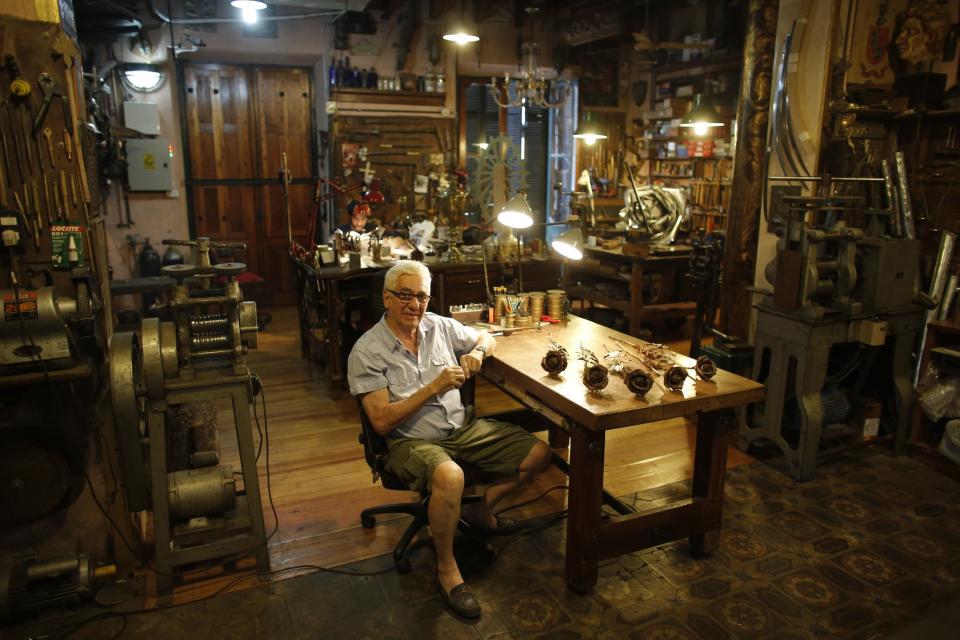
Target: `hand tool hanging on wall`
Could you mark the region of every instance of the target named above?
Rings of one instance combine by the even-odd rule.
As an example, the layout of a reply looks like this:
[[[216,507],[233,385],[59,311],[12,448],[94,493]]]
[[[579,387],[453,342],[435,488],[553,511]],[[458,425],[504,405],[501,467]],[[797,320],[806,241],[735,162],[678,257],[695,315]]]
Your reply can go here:
[[[28,104],[24,102],[16,109],[18,116],[18,125],[20,129],[27,161],[28,170],[31,176],[34,176],[33,155],[31,141],[36,136],[31,136],[29,132],[30,128],[30,108]],[[41,162],[38,154],[38,162]],[[42,162],[40,168],[42,171]]]
[[[68,107],[63,102],[67,98],[57,88],[56,82],[51,74],[45,72],[40,74],[38,81],[39,86],[43,95],[43,100],[40,108],[33,122],[33,134],[35,137],[44,125],[47,116],[52,102],[54,98],[60,98],[63,110],[64,122],[68,131],[72,133],[73,129],[73,123]]]
[[[25,162],[25,155],[22,144],[21,138],[18,131],[19,127],[16,126],[16,117],[10,103],[6,102],[4,105],[4,111],[6,127],[3,127],[9,132],[13,139],[14,155],[18,171],[19,180],[20,184],[26,180]]]
[[[3,116],[6,110],[0,111],[0,146],[2,146],[3,161],[5,168],[5,178],[7,187],[13,188],[11,173],[13,166],[9,149],[8,134],[7,135],[8,128],[5,124]]]

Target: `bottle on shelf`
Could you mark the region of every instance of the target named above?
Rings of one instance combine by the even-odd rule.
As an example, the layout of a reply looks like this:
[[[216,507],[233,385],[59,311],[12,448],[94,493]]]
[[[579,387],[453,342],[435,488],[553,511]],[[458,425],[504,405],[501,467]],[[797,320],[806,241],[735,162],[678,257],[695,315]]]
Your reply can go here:
[[[375,69],[372,66],[368,71],[366,75],[366,79],[365,84],[366,88],[371,89],[377,89],[378,85],[378,75]]]
[[[336,72],[336,86],[341,87],[345,86],[346,75],[343,58],[342,57],[337,61]]]
[[[331,88],[337,87],[337,68],[332,56],[331,57],[330,63],[328,71],[328,83]]]
[[[347,87],[352,87],[353,85],[352,66],[351,68],[349,56],[344,56],[344,65],[343,82],[342,86]]]

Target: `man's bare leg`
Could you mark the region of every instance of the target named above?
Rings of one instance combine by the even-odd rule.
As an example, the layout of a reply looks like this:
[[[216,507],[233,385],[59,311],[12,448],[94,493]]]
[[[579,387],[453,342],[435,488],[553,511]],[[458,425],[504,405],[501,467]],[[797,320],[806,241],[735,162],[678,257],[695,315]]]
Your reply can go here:
[[[436,467],[431,478],[432,487],[428,513],[429,522],[436,552],[438,577],[442,586],[447,591],[464,582],[453,554],[453,542],[460,514],[460,504],[464,486],[464,472],[454,461],[446,461]]]
[[[523,484],[530,482],[547,468],[551,461],[551,451],[548,445],[538,440],[527,455],[518,468],[517,473],[494,482],[489,486],[484,495],[484,500],[471,506],[468,521],[472,523],[493,528],[497,526],[497,522],[492,510],[500,500]]]

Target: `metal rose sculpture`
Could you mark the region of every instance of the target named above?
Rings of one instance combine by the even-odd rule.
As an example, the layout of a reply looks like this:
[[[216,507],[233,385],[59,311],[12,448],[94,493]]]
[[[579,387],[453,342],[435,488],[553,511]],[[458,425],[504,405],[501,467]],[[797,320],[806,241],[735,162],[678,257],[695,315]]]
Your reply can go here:
[[[608,385],[609,379],[607,367],[601,364],[594,353],[581,345],[577,358],[585,362],[582,377],[583,384],[592,392],[600,392]]]
[[[643,346],[630,344],[611,336],[614,341],[624,349],[623,353],[631,357],[653,372],[661,374],[663,385],[672,392],[681,390],[685,381],[688,376],[685,368],[676,365],[673,360],[660,345],[651,345]],[[631,346],[635,351],[631,351],[626,348]]]
[[[643,398],[653,385],[653,378],[646,372],[639,368],[630,369],[623,363],[623,351],[610,351],[605,345],[604,348],[607,352],[603,358],[609,362],[609,370],[618,375],[622,376],[623,380],[629,391],[639,398]]]
[[[701,354],[697,359],[694,369],[699,377],[704,380],[709,380],[716,375],[718,368],[714,361],[707,356]]]
[[[558,375],[565,370],[568,364],[568,352],[562,345],[553,338],[549,338],[551,347],[544,356],[541,361],[541,367],[549,374],[554,376]]]

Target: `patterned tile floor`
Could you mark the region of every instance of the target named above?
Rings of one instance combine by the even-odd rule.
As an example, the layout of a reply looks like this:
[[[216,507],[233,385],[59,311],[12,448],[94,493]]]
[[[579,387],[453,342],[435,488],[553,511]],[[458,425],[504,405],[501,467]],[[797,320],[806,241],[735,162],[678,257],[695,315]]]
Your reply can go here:
[[[748,638],[881,638],[935,610],[960,619],[960,613],[944,604],[960,600],[960,484],[906,457],[893,458],[880,448],[853,451],[820,466],[816,480],[801,485],[763,463],[738,467],[728,473],[724,524],[718,550],[702,561],[690,557],[683,542],[640,551],[603,564],[594,594],[581,597],[565,588],[562,553],[565,527],[559,523],[530,534],[491,541],[497,557],[477,553],[466,541],[458,547],[466,576],[485,610],[479,622],[466,622],[447,612],[432,585],[433,557],[427,544],[413,552],[414,572],[403,577],[392,571],[373,577],[350,577],[328,573],[314,574],[219,596],[208,601],[156,613],[129,617],[121,637],[312,638],[375,638],[379,640],[426,638],[624,638],[662,640]],[[625,497],[639,506],[653,506],[687,490],[685,483]],[[84,626],[74,637],[111,638],[120,631],[122,620],[115,618]],[[389,566],[389,558],[377,558],[349,568],[369,571]]]

